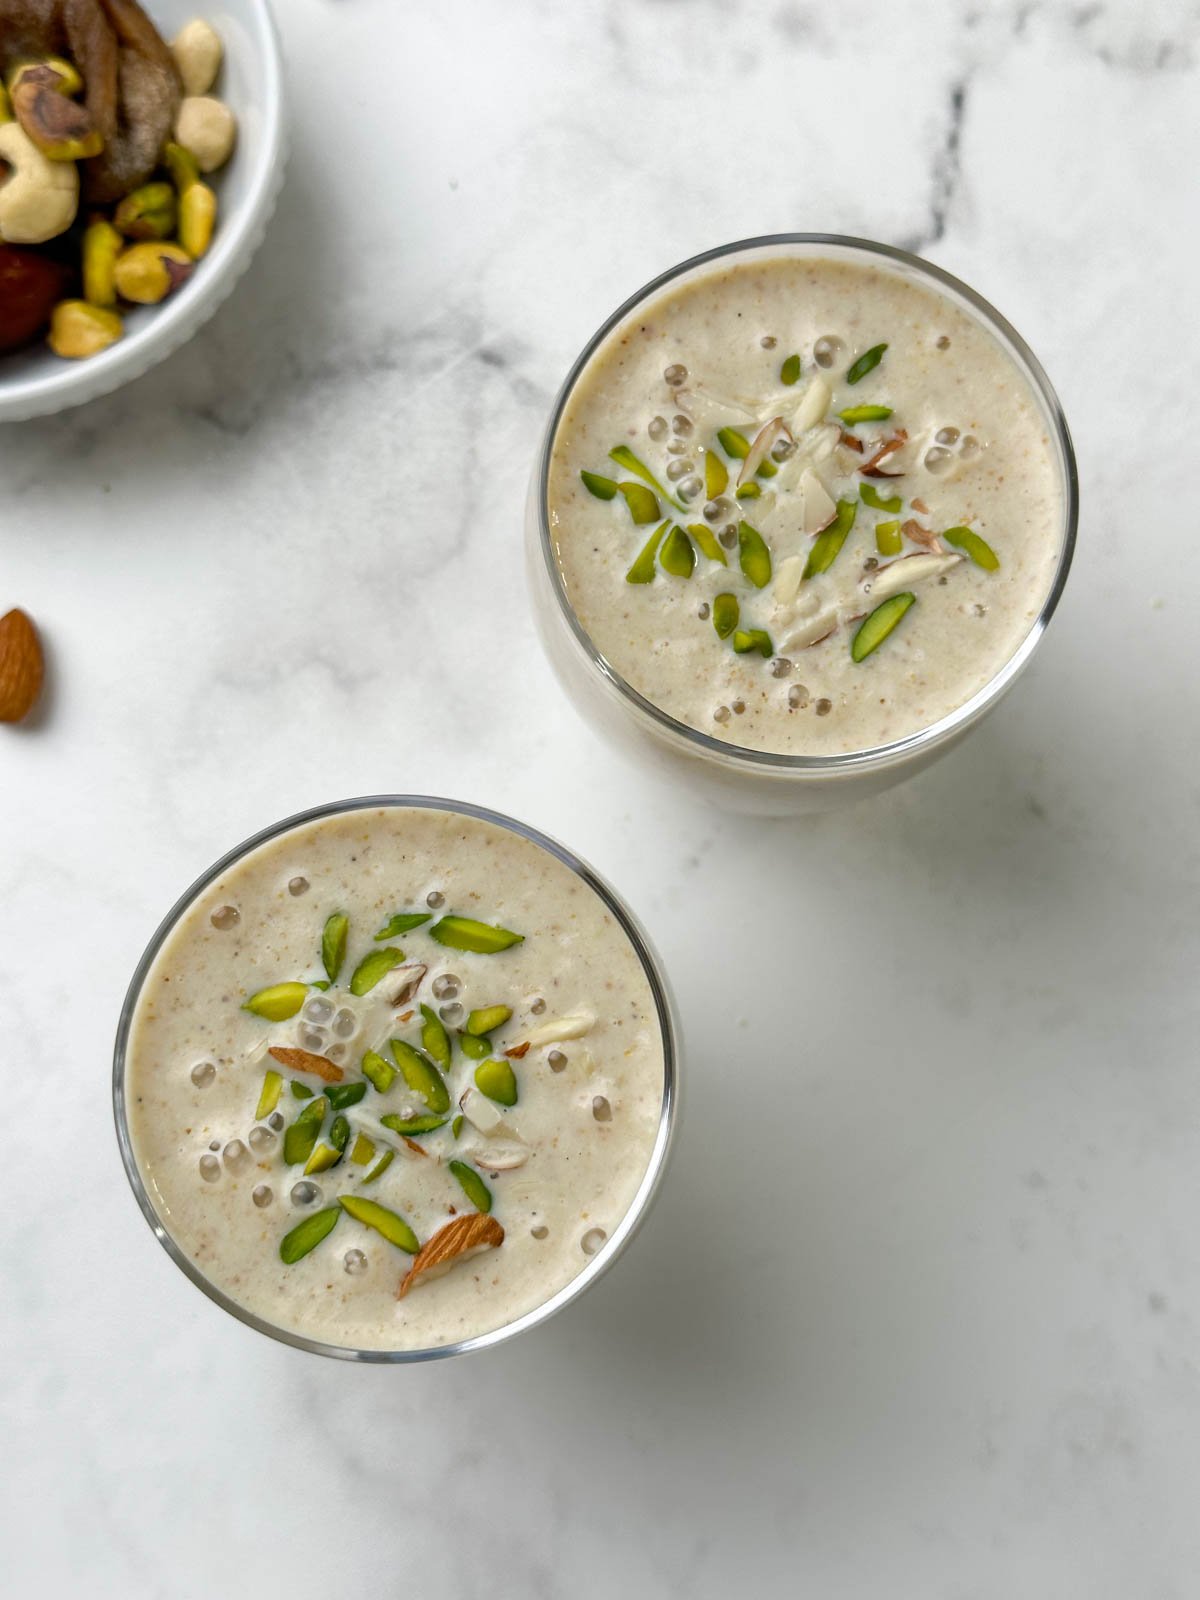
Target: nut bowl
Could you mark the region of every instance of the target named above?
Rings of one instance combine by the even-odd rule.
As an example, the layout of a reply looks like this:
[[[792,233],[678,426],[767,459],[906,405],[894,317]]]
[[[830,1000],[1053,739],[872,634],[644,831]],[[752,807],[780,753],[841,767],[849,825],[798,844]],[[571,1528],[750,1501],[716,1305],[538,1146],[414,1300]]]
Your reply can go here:
[[[101,396],[140,376],[177,349],[210,318],[231,292],[262,240],[276,204],[285,166],[284,98],[279,40],[267,0],[218,0],[207,6],[200,0],[145,0],[145,9],[168,42],[193,16],[203,16],[219,32],[224,48],[224,60],[215,92],[227,103],[237,120],[237,143],[232,157],[212,179],[220,210],[211,246],[187,281],[161,304],[131,307],[125,315],[125,335],[105,350],[82,360],[60,359],[41,341],[0,357],[0,421],[15,421],[52,414]]]

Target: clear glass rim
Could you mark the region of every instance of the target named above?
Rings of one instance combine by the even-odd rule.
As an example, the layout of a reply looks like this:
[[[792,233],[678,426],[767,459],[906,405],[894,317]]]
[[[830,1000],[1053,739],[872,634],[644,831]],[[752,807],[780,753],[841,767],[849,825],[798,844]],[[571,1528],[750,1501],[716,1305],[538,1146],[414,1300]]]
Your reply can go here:
[[[560,613],[591,666],[626,700],[661,729],[723,762],[781,774],[849,773],[886,764],[940,743],[971,722],[1003,693],[1031,657],[1059,603],[1072,562],[1078,525],[1078,474],[1070,434],[1059,399],[1038,359],[1020,334],[992,305],[968,285],[932,262],[894,246],[854,236],[820,233],[783,233],[746,238],[697,254],[655,277],[621,304],[590,339],[570,369],[554,403],[544,437],[537,475],[539,541],[542,557]],[[899,740],[857,751],[816,756],[747,749],[718,739],[670,715],[634,688],[598,649],[574,613],[552,545],[549,522],[549,476],[554,444],[563,413],[575,386],[591,358],[613,329],[649,298],[691,271],[740,253],[769,252],[797,245],[865,253],[899,265],[960,297],[1010,347],[1044,406],[1057,440],[1063,466],[1063,536],[1055,576],[1042,607],[1015,653],[979,691],[946,717]]]
[[[540,1324],[575,1300],[609,1268],[637,1230],[661,1182],[675,1127],[678,1092],[679,1035],[666,978],[644,928],[616,892],[589,865],[561,844],[521,821],[471,803],[420,795],[373,795],[332,802],[296,813],[258,832],[221,857],[194,881],[162,920],[137,965],[122,1006],[114,1047],[113,1106],[117,1138],[126,1175],[143,1215],[170,1258],[205,1295],[245,1325],[290,1346],[334,1358],[378,1364],[404,1364],[441,1359],[494,1346]],[[253,1314],[214,1285],[178,1245],[150,1197],[137,1163],[128,1126],[125,1086],[126,1053],[133,1017],[144,981],[166,938],[195,899],[230,867],[262,845],[304,825],[338,815],[374,809],[438,810],[496,825],[542,848],[574,873],[600,898],[630,941],[652,991],[663,1048],[664,1084],[659,1123],[646,1171],[623,1220],[578,1275],[544,1303],[516,1319],[486,1333],[444,1345],[411,1349],[363,1349],[310,1339]]]

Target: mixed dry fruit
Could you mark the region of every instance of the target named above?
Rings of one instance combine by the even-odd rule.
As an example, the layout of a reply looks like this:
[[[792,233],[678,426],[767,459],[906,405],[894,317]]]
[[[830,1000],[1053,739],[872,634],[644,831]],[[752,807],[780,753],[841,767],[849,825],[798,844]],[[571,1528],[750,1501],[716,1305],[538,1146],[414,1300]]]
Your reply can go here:
[[[218,198],[205,179],[228,161],[236,139],[236,118],[212,90],[222,66],[222,41],[208,22],[195,18],[167,45],[136,0],[0,0],[0,352],[16,351],[45,335],[55,355],[78,359],[96,354],[123,337],[125,307],[160,303],[186,280],[212,241]]]

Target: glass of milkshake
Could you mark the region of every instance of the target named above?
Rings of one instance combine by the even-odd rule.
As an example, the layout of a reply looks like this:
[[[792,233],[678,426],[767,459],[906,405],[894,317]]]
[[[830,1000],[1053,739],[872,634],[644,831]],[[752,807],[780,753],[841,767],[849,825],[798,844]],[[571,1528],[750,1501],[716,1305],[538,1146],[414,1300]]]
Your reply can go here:
[[[572,1300],[612,1263],[639,1224],[662,1176],[675,1117],[678,1035],[666,982],[643,932],[614,891],[564,848],[520,823],[467,804],[420,797],[374,797],[338,803],[285,820],[230,852],[189,889],[160,926],[134,974],[119,1024],[114,1063],[114,1111],[125,1169],[145,1217],[174,1261],[213,1300],[251,1327],[309,1351],[364,1361],[406,1363],[485,1347],[538,1324]]]
[[[885,245],[826,235],[788,235],[744,241],[693,259],[659,277],[613,313],[580,355],[556,400],[533,477],[527,516],[527,557],[536,615],[549,657],[570,697],[595,725],[720,805],[770,815],[816,810],[890,786],[948,749],[996,703],[1031,657],[1065,586],[1077,525],[1077,477],[1067,426],[1046,376],[1019,334],[970,288],[927,262]]]

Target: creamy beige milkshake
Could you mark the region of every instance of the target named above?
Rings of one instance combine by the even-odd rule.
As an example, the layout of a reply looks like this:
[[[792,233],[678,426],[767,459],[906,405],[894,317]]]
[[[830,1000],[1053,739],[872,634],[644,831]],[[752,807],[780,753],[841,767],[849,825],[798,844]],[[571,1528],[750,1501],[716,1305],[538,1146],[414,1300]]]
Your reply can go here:
[[[199,892],[161,942],[135,994],[121,1080],[132,1156],[151,1207],[193,1273],[244,1312],[305,1341],[367,1351],[425,1350],[482,1336],[542,1307],[612,1248],[662,1159],[670,1097],[669,1024],[659,983],[618,907],[547,847],[487,817],[434,808],[379,805],[306,820],[242,855]]]
[[[615,325],[590,355],[566,398],[550,448],[546,516],[565,599],[595,650],[634,691],[678,723],[738,749],[796,757],[840,756],[895,744],[946,719],[997,677],[1034,629],[1059,571],[1064,545],[1064,468],[1044,401],[993,328],[930,280],[859,252],[790,254],[768,248],[671,282]]]

